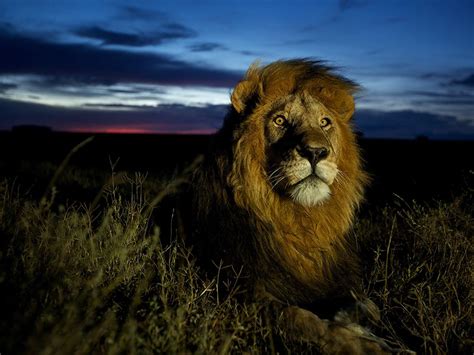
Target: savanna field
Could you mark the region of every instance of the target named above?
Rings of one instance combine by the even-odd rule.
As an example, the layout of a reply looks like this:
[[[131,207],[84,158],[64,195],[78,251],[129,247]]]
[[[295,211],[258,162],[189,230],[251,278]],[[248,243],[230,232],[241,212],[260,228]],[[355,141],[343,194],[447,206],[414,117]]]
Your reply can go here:
[[[205,152],[209,138],[202,136],[97,136],[92,139],[86,135],[49,133],[0,133],[0,140],[0,312],[0,354],[179,353],[318,353],[308,344],[292,342],[266,317],[266,304],[239,302],[239,284],[219,284],[218,275],[205,277],[198,269],[192,255],[180,242],[180,222],[172,212],[160,207],[181,187],[198,154]],[[434,142],[422,138],[414,141],[360,140],[367,167],[373,179],[350,236],[355,240],[363,264],[365,289],[371,299],[380,307],[381,323],[371,325],[372,331],[396,347],[422,353],[473,353],[473,219],[474,167],[468,153],[473,151],[474,142]],[[160,228],[161,220],[170,220],[171,230]]]

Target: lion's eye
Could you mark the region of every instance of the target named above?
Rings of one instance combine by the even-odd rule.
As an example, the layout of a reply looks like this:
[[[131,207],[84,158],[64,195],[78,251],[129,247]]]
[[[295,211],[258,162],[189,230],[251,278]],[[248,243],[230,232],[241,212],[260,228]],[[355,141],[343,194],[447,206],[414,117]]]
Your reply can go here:
[[[320,122],[320,126],[323,128],[329,128],[330,124],[331,126],[331,120],[327,117],[323,117],[325,118],[322,118]]]
[[[287,121],[285,117],[281,115],[277,115],[273,120],[273,122],[276,126],[281,127],[285,126],[287,123]]]

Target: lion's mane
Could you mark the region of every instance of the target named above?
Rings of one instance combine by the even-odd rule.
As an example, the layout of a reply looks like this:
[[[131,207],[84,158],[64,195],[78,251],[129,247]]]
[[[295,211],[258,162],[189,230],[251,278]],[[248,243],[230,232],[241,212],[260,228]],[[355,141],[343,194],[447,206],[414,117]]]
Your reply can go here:
[[[349,122],[354,110],[352,96],[357,89],[356,84],[333,73],[332,69],[317,61],[303,60],[278,61],[266,66],[253,65],[233,91],[231,107],[221,130],[216,134],[212,148],[194,177],[194,210],[193,239],[200,258],[209,262],[231,264],[237,271],[241,266],[250,287],[262,288],[280,301],[303,304],[348,294],[348,290],[358,287],[358,261],[346,237],[352,223],[355,211],[363,196],[363,191],[367,178],[361,167],[361,161],[356,139]],[[269,183],[265,167],[267,149],[261,115],[262,107],[282,96],[305,91],[309,92],[335,112],[343,123],[339,135],[338,167],[342,176],[331,186],[331,197],[321,205],[310,207],[301,206],[275,192]]]

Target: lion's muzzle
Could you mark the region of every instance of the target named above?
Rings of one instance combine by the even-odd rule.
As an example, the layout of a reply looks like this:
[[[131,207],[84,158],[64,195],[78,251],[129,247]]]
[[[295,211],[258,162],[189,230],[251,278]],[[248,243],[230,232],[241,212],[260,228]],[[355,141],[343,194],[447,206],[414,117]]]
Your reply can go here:
[[[316,167],[317,164],[322,160],[327,158],[329,154],[329,150],[325,147],[321,147],[315,146],[315,147],[307,145],[300,144],[296,146],[296,150],[300,156],[307,159],[310,163],[312,167],[313,171],[315,171]]]

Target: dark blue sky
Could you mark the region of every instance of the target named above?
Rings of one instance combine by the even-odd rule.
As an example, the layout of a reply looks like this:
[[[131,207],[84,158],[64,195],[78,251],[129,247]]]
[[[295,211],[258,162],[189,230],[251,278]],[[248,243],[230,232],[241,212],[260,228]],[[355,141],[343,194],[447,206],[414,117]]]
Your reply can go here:
[[[393,0],[288,1],[138,1],[91,1],[4,0],[0,4],[0,130],[19,124],[49,125],[58,130],[125,132],[210,132],[219,127],[229,101],[229,92],[251,62],[259,59],[264,63],[283,58],[314,57],[339,67],[339,72],[365,87],[357,99],[356,127],[370,137],[410,138],[419,135],[441,138],[474,139],[474,1]]]

